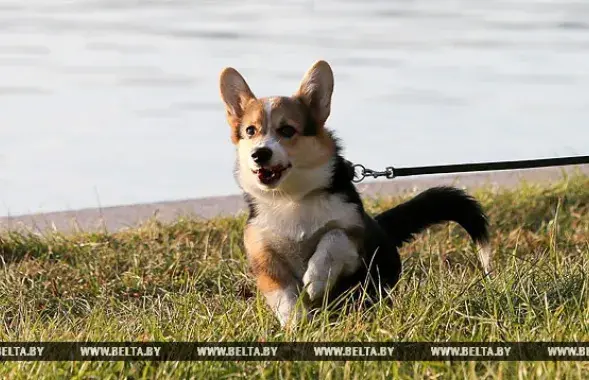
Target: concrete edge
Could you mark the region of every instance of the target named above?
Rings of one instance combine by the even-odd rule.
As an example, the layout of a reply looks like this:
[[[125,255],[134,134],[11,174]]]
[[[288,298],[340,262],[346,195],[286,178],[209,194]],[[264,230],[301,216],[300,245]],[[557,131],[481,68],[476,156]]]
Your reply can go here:
[[[241,195],[231,195],[172,201],[75,210],[15,216],[0,217],[0,230],[5,231],[13,230],[43,233],[54,231],[67,234],[82,231],[88,232],[99,231],[113,232],[126,228],[135,227],[148,220],[154,218],[163,222],[169,222],[181,217],[201,218],[206,219],[221,216],[231,216],[243,211],[245,206]],[[356,186],[363,196],[397,195],[419,191],[435,186],[444,185],[452,185],[471,190],[479,188],[514,188],[524,181],[531,184],[546,184],[564,179],[567,175],[578,174],[589,175],[589,165],[574,165],[576,166],[479,173],[472,173],[453,175],[433,175],[425,177],[403,178],[391,180],[381,180],[363,183]]]

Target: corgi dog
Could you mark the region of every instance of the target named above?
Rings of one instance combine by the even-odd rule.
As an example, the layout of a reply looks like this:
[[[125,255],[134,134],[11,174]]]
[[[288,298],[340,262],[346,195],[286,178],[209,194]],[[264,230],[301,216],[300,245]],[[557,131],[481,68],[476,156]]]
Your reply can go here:
[[[364,210],[361,198],[353,183],[354,173],[351,163],[342,157],[339,141],[325,124],[330,114],[334,80],[331,66],[326,61],[317,61],[304,75],[297,91],[291,96],[256,97],[241,74],[233,68],[224,68],[220,75],[220,93],[226,109],[226,117],[231,130],[231,140],[236,147],[235,178],[243,192],[250,213],[244,231],[244,244],[249,264],[259,289],[283,328],[311,315],[308,311],[322,303],[359,289],[366,294],[391,289],[398,281],[402,267],[398,248],[424,229],[438,223],[452,221],[462,226],[478,246],[478,254],[485,272],[490,272],[490,259],[487,217],[477,201],[458,188],[450,187],[434,187],[391,209],[373,217]]]

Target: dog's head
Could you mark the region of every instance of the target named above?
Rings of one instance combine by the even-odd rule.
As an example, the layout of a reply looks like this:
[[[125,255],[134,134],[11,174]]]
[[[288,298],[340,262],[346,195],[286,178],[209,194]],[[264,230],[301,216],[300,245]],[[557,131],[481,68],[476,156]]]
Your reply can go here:
[[[296,93],[289,97],[283,96],[256,98],[243,77],[234,68],[225,68],[220,75],[220,84],[221,96],[225,104],[228,122],[231,128],[232,141],[237,147],[236,177],[243,189],[256,197],[264,197],[282,195],[293,198],[302,196],[329,183],[333,161],[336,151],[336,145],[331,135],[325,128],[325,123],[330,113],[331,100],[334,84],[333,74],[328,62],[318,60],[305,74]]]

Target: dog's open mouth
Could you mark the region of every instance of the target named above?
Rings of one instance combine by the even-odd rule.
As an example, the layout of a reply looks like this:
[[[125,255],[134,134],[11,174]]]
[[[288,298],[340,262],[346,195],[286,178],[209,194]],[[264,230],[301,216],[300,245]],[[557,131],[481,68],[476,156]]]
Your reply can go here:
[[[285,171],[291,167],[290,163],[288,166],[279,165],[271,167],[264,167],[253,171],[258,177],[259,181],[264,185],[269,186],[277,183],[280,179]]]

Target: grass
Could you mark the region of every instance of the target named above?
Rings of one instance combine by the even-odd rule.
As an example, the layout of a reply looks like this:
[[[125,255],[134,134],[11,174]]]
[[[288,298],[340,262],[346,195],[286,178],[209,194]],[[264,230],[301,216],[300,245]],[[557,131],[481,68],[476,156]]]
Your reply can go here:
[[[138,228],[116,233],[87,233],[68,236],[53,234],[44,236],[14,232],[1,234],[0,309],[1,341],[292,341],[586,341],[589,337],[588,279],[589,267],[589,176],[574,176],[547,188],[523,185],[515,190],[482,190],[475,193],[490,217],[497,275],[490,281],[484,281],[473,247],[462,230],[453,224],[432,228],[402,250],[405,271],[389,302],[371,309],[352,308],[330,320],[326,312],[298,331],[282,331],[249,278],[241,240],[244,217],[208,221],[180,220],[167,225],[152,221]],[[190,363],[110,362],[13,362],[0,365],[2,378],[144,378],[166,377],[183,378],[232,378],[236,377],[353,379],[370,378],[514,378],[589,377],[588,362],[466,362],[453,364],[441,362],[194,362]],[[367,209],[374,213],[402,201],[401,197],[366,201]]]

